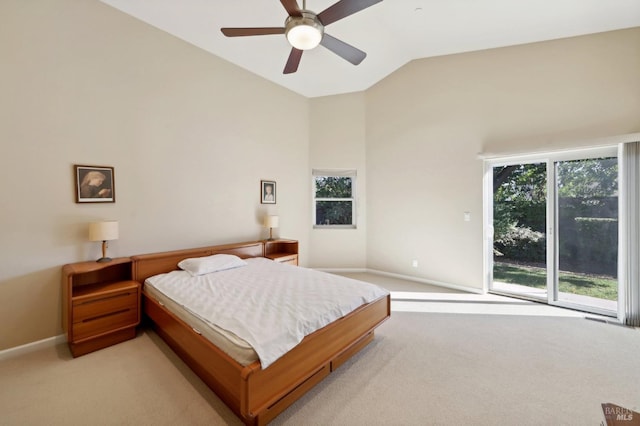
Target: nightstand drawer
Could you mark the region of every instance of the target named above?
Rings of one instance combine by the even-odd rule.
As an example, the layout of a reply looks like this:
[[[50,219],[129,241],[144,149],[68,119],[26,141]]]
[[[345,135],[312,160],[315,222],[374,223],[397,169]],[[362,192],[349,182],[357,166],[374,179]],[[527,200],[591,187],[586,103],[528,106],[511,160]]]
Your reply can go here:
[[[136,309],[138,304],[138,295],[137,291],[132,289],[105,295],[96,295],[96,297],[86,298],[80,301],[73,301],[73,323],[79,323],[95,317],[100,317],[112,313],[122,311],[128,309]]]
[[[87,338],[124,327],[138,324],[138,312],[137,305],[129,308],[125,308],[117,311],[111,311],[100,316],[85,319],[84,321],[73,324],[72,328],[74,341],[78,341]]]
[[[272,253],[274,254],[270,254],[266,255],[266,257],[276,262],[289,264],[297,266],[298,264],[298,255],[296,254],[282,253]]]
[[[277,260],[278,262],[295,266],[299,265],[298,264],[297,254],[296,256],[291,258],[292,259],[278,260]]]

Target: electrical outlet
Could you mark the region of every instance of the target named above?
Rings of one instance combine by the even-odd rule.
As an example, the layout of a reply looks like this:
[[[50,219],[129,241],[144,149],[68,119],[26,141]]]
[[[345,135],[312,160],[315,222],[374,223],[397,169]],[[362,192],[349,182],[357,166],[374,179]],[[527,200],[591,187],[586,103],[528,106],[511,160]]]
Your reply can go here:
[[[412,267],[415,268],[419,267],[418,266],[418,261],[417,259],[413,259],[412,263]]]

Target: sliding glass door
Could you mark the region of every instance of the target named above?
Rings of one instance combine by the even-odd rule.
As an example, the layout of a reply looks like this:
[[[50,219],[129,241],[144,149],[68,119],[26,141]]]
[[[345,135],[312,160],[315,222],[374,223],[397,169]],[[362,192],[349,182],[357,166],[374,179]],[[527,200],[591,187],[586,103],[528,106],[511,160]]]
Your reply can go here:
[[[547,171],[547,162],[523,163],[501,165],[493,167],[493,222],[494,236],[492,248],[493,252],[493,290],[517,294],[538,300],[547,300],[547,257],[546,253]]]
[[[485,201],[492,206],[487,211],[490,242],[487,246],[490,291],[613,316],[617,316],[618,290],[618,166],[615,148],[549,155],[537,158],[533,157],[490,162],[487,172],[491,179],[491,193]]]
[[[617,313],[618,287],[617,273],[618,267],[618,172],[617,157],[601,158],[555,162],[556,192],[556,245],[557,293],[553,299],[562,304],[589,306]]]

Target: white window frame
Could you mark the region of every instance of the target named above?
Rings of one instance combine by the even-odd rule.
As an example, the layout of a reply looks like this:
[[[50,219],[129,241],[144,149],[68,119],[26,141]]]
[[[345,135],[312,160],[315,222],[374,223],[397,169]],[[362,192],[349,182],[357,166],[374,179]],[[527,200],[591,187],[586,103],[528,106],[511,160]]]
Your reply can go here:
[[[357,229],[356,201],[357,171],[353,169],[313,169],[311,182],[312,184],[312,224],[314,229]],[[316,224],[316,201],[350,201],[352,206],[352,224],[338,224],[320,225]],[[352,179],[351,198],[316,198],[316,177],[349,177]]]

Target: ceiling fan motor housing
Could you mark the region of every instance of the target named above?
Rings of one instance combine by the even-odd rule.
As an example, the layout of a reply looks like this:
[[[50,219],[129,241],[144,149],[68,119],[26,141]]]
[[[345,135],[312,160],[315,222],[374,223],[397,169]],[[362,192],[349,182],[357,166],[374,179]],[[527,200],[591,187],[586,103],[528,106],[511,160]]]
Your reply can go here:
[[[302,10],[300,16],[289,16],[285,22],[285,32],[288,42],[295,48],[301,50],[307,50],[315,48],[321,42],[324,32],[324,26],[313,12]]]

